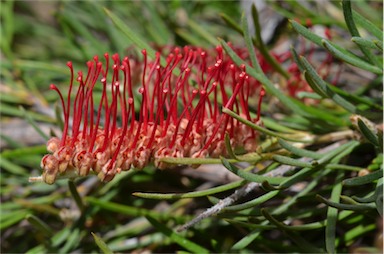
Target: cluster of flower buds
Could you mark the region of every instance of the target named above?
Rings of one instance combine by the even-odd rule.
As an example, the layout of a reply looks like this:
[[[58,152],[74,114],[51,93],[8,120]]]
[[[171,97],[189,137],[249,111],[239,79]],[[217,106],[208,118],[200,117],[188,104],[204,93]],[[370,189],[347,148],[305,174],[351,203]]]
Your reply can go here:
[[[182,48],[172,48],[165,59],[157,52],[154,59],[149,60],[146,51],[142,51],[142,61],[133,60],[127,57],[122,59],[116,54],[111,57],[105,53],[103,62],[96,56],[87,63],[88,70],[85,77],[81,71],[75,76],[71,61],[67,64],[71,72],[71,80],[66,100],[55,85],[51,84],[51,89],[56,90],[60,97],[63,109],[64,123],[62,138],[52,137],[47,144],[47,150],[51,153],[44,156],[41,162],[43,182],[53,184],[59,175],[72,173],[79,176],[85,176],[94,171],[102,181],[111,181],[118,172],[129,170],[132,167],[140,169],[153,162],[157,168],[163,169],[171,166],[160,159],[167,157],[183,158],[217,157],[226,153],[224,138],[227,133],[232,147],[242,146],[246,151],[254,151],[257,144],[257,133],[249,127],[221,112],[222,107],[228,108],[250,121],[259,122],[261,100],[265,93],[259,82],[247,75],[245,67],[237,67],[219,45],[215,50],[206,50],[186,46]],[[249,105],[256,105],[256,117],[251,117]],[[103,92],[98,101],[94,96],[95,87]],[[77,82],[77,91],[73,91],[75,86]]]

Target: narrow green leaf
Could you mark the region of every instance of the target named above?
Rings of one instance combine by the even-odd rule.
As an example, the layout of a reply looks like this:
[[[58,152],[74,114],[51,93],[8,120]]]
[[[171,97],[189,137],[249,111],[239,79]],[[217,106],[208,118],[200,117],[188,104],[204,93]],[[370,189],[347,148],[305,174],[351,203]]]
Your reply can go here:
[[[53,234],[53,232],[51,228],[43,221],[37,217],[32,214],[28,214],[25,218],[26,218],[26,220],[34,226],[47,237],[51,237]]]
[[[121,19],[110,11],[108,9],[104,8],[104,10],[106,13],[111,19],[118,29],[119,29],[126,35],[128,39],[134,43],[137,46],[142,49],[146,49],[147,53],[151,58],[155,59],[155,57],[156,51],[147,43],[146,43],[144,39],[140,38],[140,36],[132,31]],[[166,66],[166,62],[164,58],[162,56],[160,59],[160,63],[162,66]],[[173,72],[174,74],[178,75],[180,74],[178,69],[174,69]]]
[[[306,69],[303,73],[305,80],[306,80],[308,84],[315,93],[319,95],[320,98],[327,98],[329,97],[326,92],[322,90],[320,86],[316,83]]]
[[[7,1],[2,3],[2,12],[1,10],[2,17],[2,21],[1,30],[2,40],[0,40],[0,44],[1,48],[4,53],[8,58],[13,60],[14,58],[12,51],[12,43],[15,32],[15,24],[14,17],[15,19],[14,5],[14,1]]]
[[[86,196],[85,201],[94,206],[100,207],[100,208],[119,213],[127,215],[136,217],[139,216],[150,216],[157,219],[169,219],[171,218],[176,220],[177,221],[185,222],[185,218],[181,216],[176,216],[173,214],[169,214],[161,213],[150,210],[147,209],[124,205],[111,202],[98,199],[99,198],[91,197],[87,197]]]
[[[351,198],[355,201],[361,203],[370,203],[375,202],[377,197],[376,193],[373,193],[372,195],[365,197],[360,197],[352,196]]]
[[[302,25],[297,22],[293,20],[289,20],[289,21],[296,32],[297,32],[307,39],[319,46],[322,47],[322,42],[321,42],[323,38],[313,33],[308,29]]]
[[[168,237],[174,242],[181,246],[187,250],[192,252],[193,253],[209,253],[210,251],[199,245],[191,241],[179,234],[170,229],[163,224],[159,222],[154,218],[149,216],[146,216],[147,220],[159,231]]]
[[[384,110],[383,109],[382,105],[377,104],[373,102],[370,98],[356,95],[348,92],[333,85],[329,85],[328,88],[329,88],[333,91],[341,96],[350,102],[355,104],[359,103],[364,104],[370,107],[373,107],[380,110]]]
[[[80,228],[78,227],[72,230],[67,239],[65,239],[66,241],[64,245],[60,250],[59,252],[62,253],[69,253],[77,247],[80,243],[82,239],[81,232]]]
[[[265,181],[261,183],[261,187],[265,190],[271,192],[275,191],[284,190],[285,188],[286,187],[282,187],[274,185],[271,184],[266,181]]]
[[[322,95],[330,98],[336,103],[348,111],[352,113],[356,113],[357,109],[354,105],[347,101],[339,95],[335,93],[330,89],[328,84],[317,74],[315,70],[309,62],[302,56],[300,60],[303,66],[306,71],[305,74],[308,73],[308,76],[305,75],[307,79],[307,81],[311,81],[307,78],[309,77],[314,82],[308,82],[314,90],[319,92],[321,96]]]
[[[81,212],[83,212],[85,207],[85,206],[81,197],[77,190],[77,188],[73,180],[68,180],[68,185],[70,192],[72,196],[75,201],[76,204]]]
[[[365,205],[360,204],[358,205],[342,204],[330,201],[319,195],[316,195],[316,197],[319,201],[328,205],[329,206],[339,209],[344,210],[359,211],[363,211],[374,210],[376,209],[376,205],[374,203],[370,204],[363,204]]]
[[[326,225],[326,219],[322,221],[316,222],[299,225],[294,226],[290,226],[284,225],[286,226],[288,230],[295,231],[306,231],[311,230],[324,228]],[[226,219],[226,221],[232,224],[233,224],[252,229],[261,229],[270,230],[278,228],[274,225],[267,225],[255,224],[248,222],[243,222],[235,220],[230,219]]]
[[[165,158],[161,158],[160,161],[163,162],[174,164],[183,165],[193,165],[212,164],[220,164],[220,159],[212,158],[183,158],[167,157],[163,157]],[[232,159],[233,163],[237,161]]]
[[[155,57],[155,50],[150,47],[150,45],[146,43],[144,39],[140,38],[140,36],[139,35],[134,33],[121,19],[109,10],[105,8],[103,9],[106,13],[111,19],[118,29],[119,29],[126,35],[128,39],[136,44],[139,48],[148,50],[147,51],[148,55],[154,59]],[[162,65],[164,64],[163,62]]]
[[[148,29],[150,29],[158,35],[156,36],[157,40],[156,40],[159,45],[164,45],[170,42],[171,34],[165,22],[160,15],[155,2],[145,1],[141,2],[150,13],[150,24],[147,25]]]
[[[308,29],[296,22],[297,21],[290,20],[292,27],[300,34],[317,45],[325,48],[333,55],[338,58],[353,65],[365,70],[372,71],[370,72],[381,74],[382,70],[376,66],[370,64],[362,60],[357,56],[337,45],[332,43],[313,33]]]
[[[218,44],[218,40],[214,36],[198,23],[194,21],[191,19],[189,19],[188,22],[189,27],[195,32],[208,42],[212,45],[210,46],[215,46]]]
[[[286,212],[289,212],[290,208],[296,204],[300,198],[305,197],[311,192],[318,186],[319,186],[324,179],[331,171],[332,170],[322,170],[315,178],[308,182],[307,186],[306,186],[299,192],[293,196],[290,197],[287,201],[283,203],[272,212],[273,215],[279,215]]]
[[[16,59],[13,63],[14,65],[23,70],[37,70],[50,71],[58,74],[62,74],[67,75],[68,73],[68,69],[67,67],[63,65],[59,65],[46,62],[27,60]]]
[[[373,41],[373,42],[380,51],[383,52],[383,42],[382,41],[374,40]]]
[[[283,182],[283,181],[287,179],[286,177],[270,177],[251,173],[238,168],[232,164],[227,160],[225,158],[221,158],[223,165],[229,170],[240,177],[248,181],[253,182],[261,183],[265,181],[267,181],[271,184],[279,184]]]
[[[325,164],[331,161],[331,162],[335,162],[333,160],[335,157],[337,162],[338,161],[342,159],[345,156],[350,153],[353,149],[359,145],[359,142],[357,141],[350,141],[346,143],[345,143],[329,152],[324,154],[324,156],[318,160],[319,164]]]
[[[296,94],[297,98],[302,99],[307,98],[311,99],[318,100],[322,99],[322,95],[321,97],[319,94],[311,92],[299,92]]]
[[[1,103],[0,106],[0,114],[13,116],[15,117],[19,117],[23,118],[24,116],[23,112],[19,109],[17,107],[13,107],[3,103]],[[56,121],[50,117],[34,112],[30,111],[27,111],[29,116],[32,119],[36,121],[41,121],[50,123],[54,123]]]
[[[227,25],[240,34],[243,35],[243,31],[241,27],[237,24],[239,23],[235,21],[231,17],[224,13],[221,13],[219,14],[220,16]]]
[[[255,34],[256,44],[260,52],[268,63],[279,73],[288,80],[289,76],[288,72],[284,69],[283,69],[281,64],[270,54],[262,39],[261,34],[261,27],[260,27],[258,11],[255,4],[252,4],[251,10],[252,14],[253,22],[255,30]],[[246,38],[248,32],[248,28],[246,31],[243,27],[244,34]],[[253,66],[255,66],[254,63]]]
[[[222,185],[212,188],[206,190],[196,191],[185,193],[169,193],[165,194],[161,193],[148,193],[136,192],[132,193],[132,195],[143,198],[147,198],[165,200],[176,199],[191,198],[202,197],[219,193],[232,189],[239,187],[244,185],[247,181],[243,180],[239,180],[241,181],[238,181],[227,184]]]
[[[365,70],[369,71],[376,74],[380,74],[384,73],[382,69],[376,66],[372,65],[368,63],[356,56],[354,56],[350,54],[346,54],[335,47],[330,43],[326,40],[322,40],[322,43],[325,48],[334,56],[352,65],[362,69]]]
[[[318,14],[315,9],[310,8],[310,5],[303,4],[303,2],[296,0],[291,0],[290,2],[291,8],[297,11],[297,13],[302,13],[303,16],[308,17],[311,19],[317,16]]]
[[[199,37],[193,36],[188,30],[182,29],[175,29],[175,33],[185,40],[188,44],[193,45],[198,45],[200,44],[200,40]]]
[[[327,126],[332,125],[336,125],[340,127],[345,127],[349,125],[350,123],[348,118],[346,117],[341,117],[340,114],[336,115],[331,111],[323,110],[323,109],[311,106],[306,106],[304,103],[294,99],[293,103],[302,108],[308,115],[304,116],[306,120],[310,122],[315,121],[321,124],[321,121],[325,121],[324,125]]]
[[[230,138],[228,133],[226,133],[225,136],[225,144],[227,152],[230,158],[237,160],[239,160],[235,154],[233,150],[230,142]]]
[[[364,168],[359,167],[346,165],[340,164],[333,164],[331,163],[326,165],[326,168],[331,169],[342,170],[353,171],[357,171],[357,172],[362,170]]]
[[[326,249],[328,253],[336,253],[335,239],[336,237],[336,225],[338,213],[337,209],[336,209],[332,207],[328,207],[327,214],[327,223],[325,233]],[[336,178],[336,180],[332,190],[331,197],[332,202],[339,202],[342,189],[341,179],[343,178],[344,174],[341,172],[339,172]]]
[[[79,43],[78,46],[83,52],[87,59],[91,59],[94,54],[98,52],[102,53],[108,51],[107,46],[95,37],[87,26],[82,22],[78,22],[78,19],[76,18],[76,14],[70,11],[64,11],[66,12],[60,15],[61,22],[65,22],[69,29],[75,34],[81,35],[88,43],[86,44]]]
[[[290,133],[293,134],[297,132],[298,131],[291,128],[285,126],[278,123],[274,119],[266,117],[261,117],[261,120],[266,128],[274,130],[278,132]]]
[[[274,132],[258,125],[244,118],[243,118],[234,112],[228,109],[229,108],[223,108],[222,112],[229,115],[234,118],[250,127],[260,132],[273,137],[277,137],[286,140],[296,142],[311,142],[312,138],[313,137],[309,134],[303,133],[298,133],[295,138],[295,136],[291,134],[287,135]]]
[[[353,178],[345,179],[342,183],[346,186],[357,186],[367,184],[369,184],[376,180],[377,180],[383,177],[383,170],[381,170],[362,176]]]
[[[285,149],[298,156],[303,157],[307,157],[315,159],[319,159],[322,158],[323,155],[322,154],[311,151],[305,149],[299,148],[290,144],[282,139],[278,139],[278,143]]]
[[[364,17],[358,13],[356,11],[352,10],[353,19],[354,19],[356,23],[376,37],[376,38],[382,42],[383,40],[383,31],[371,22]]]
[[[66,241],[71,234],[71,229],[70,227],[66,227],[60,231],[57,232],[52,238],[52,245],[53,247],[57,247],[59,246]]]
[[[0,155],[3,158],[7,158],[9,159],[16,158],[28,155],[37,154],[43,154],[47,152],[46,147],[46,145],[37,145],[39,146],[23,147],[19,148],[10,150],[4,150]]]
[[[360,130],[360,131],[366,139],[374,145],[378,147],[379,145],[380,140],[379,142],[377,135],[360,119],[362,118],[358,118],[358,126]]]
[[[92,232],[91,233],[92,235],[95,241],[95,242],[103,253],[106,254],[111,254],[113,253],[109,248],[107,244],[101,239],[103,238],[101,238]]]
[[[319,165],[318,165],[313,168],[304,168],[299,171],[295,174],[290,177],[289,177],[283,182],[279,185],[279,188],[287,188],[296,183],[304,179],[313,172],[322,168],[334,158],[338,156],[344,157],[346,155],[344,154],[349,154],[359,143],[356,141],[351,141],[349,142],[344,144],[323,155],[318,161]]]
[[[276,161],[280,163],[285,165],[289,165],[297,167],[309,167],[309,168],[313,167],[317,165],[316,163],[311,163],[302,161],[285,156],[277,155],[275,155],[271,158]],[[316,162],[315,160],[314,162]]]
[[[376,196],[375,205],[376,203],[376,208],[381,217],[383,217],[383,183],[383,178],[380,178],[377,183],[375,192]]]
[[[21,106],[19,106],[19,108],[21,111],[24,117],[28,122],[42,138],[47,141],[49,140],[49,137],[39,128],[37,123],[35,121],[25,109]]]
[[[26,169],[18,165],[3,157],[1,153],[0,156],[0,168],[5,169],[3,170],[7,171],[13,175],[19,175],[24,176],[24,177],[29,175],[29,174]]]
[[[353,36],[360,37],[360,34],[355,24],[352,13],[351,4],[350,0],[343,0],[342,3],[344,18],[351,35]],[[377,66],[381,66],[383,65],[379,61],[373,54],[370,50],[363,46],[358,44],[359,47],[369,61],[371,63],[376,65]]]
[[[241,20],[242,25],[242,29],[244,32],[244,39],[246,43],[246,45],[250,55],[252,65],[258,73],[262,74],[263,72],[257,59],[254,47],[251,36],[250,37],[249,31],[247,19],[245,15],[246,14],[243,14]]]
[[[233,205],[228,207],[223,210],[225,211],[231,211],[231,212],[235,211],[239,211],[247,209],[252,208],[267,201],[276,196],[279,192],[280,191],[270,191],[272,192],[267,192],[267,193],[259,197],[247,202],[237,205]]]
[[[0,230],[3,230],[10,227],[11,226],[19,222],[25,218],[29,213],[27,210],[22,210],[18,211],[12,212],[12,216],[11,216],[7,219],[1,219],[0,224]]]
[[[251,232],[234,244],[231,248],[232,251],[235,251],[242,250],[248,246],[250,244],[257,238],[258,238],[262,231],[260,228],[257,228]],[[268,221],[264,221],[260,224],[265,227],[268,223]]]
[[[4,143],[2,144],[6,143],[7,145],[7,147],[12,148],[18,148],[16,149],[23,147],[24,145],[20,143],[20,141],[14,139],[8,136],[3,133],[0,133],[0,137]],[[2,156],[2,152],[0,155],[1,156]],[[1,164],[1,159],[0,162]]]
[[[306,252],[313,253],[318,253],[322,252],[320,249],[314,246],[308,242],[296,232],[293,231],[287,226],[283,223],[274,218],[272,215],[267,212],[267,209],[263,208],[262,207],[261,211],[264,217],[273,224],[285,232],[286,232],[287,236],[293,240],[296,244],[299,247]]]
[[[361,46],[373,49],[378,49],[377,45],[373,42],[374,41],[369,40],[356,36],[355,36],[351,38],[351,41],[360,46]]]
[[[291,44],[290,49],[290,50],[292,54],[293,58],[299,69],[302,74],[304,72],[304,68],[300,60],[300,59],[299,55],[293,46]]]

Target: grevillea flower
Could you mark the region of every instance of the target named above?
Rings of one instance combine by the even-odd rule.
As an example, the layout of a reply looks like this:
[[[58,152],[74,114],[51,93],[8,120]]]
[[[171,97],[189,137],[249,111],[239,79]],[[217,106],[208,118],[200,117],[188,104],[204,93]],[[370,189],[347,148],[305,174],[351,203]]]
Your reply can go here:
[[[116,53],[111,57],[105,53],[103,62],[96,56],[88,63],[86,76],[80,70],[75,77],[71,61],[67,64],[71,72],[71,80],[66,101],[56,86],[51,84],[50,88],[58,92],[63,108],[64,126],[61,138],[53,137],[47,143],[47,149],[50,153],[42,157],[43,181],[51,185],[60,174],[74,173],[79,176],[85,176],[94,171],[102,181],[111,181],[117,173],[134,168],[140,169],[153,162],[157,168],[164,169],[172,166],[160,160],[165,157],[217,157],[226,153],[224,138],[227,132],[233,147],[241,146],[247,151],[254,151],[257,144],[257,133],[249,127],[221,112],[222,106],[231,109],[243,117],[255,123],[259,121],[261,100],[265,92],[256,80],[246,74],[244,67],[237,67],[219,46],[210,51],[186,46],[182,48],[172,48],[162,65],[159,51],[154,60],[148,60],[146,51],[142,50],[143,58],[142,62],[133,60],[126,57],[122,59]],[[257,116],[252,119],[249,107],[251,99],[257,107]],[[102,90],[102,96],[98,103],[94,97],[95,88]]]

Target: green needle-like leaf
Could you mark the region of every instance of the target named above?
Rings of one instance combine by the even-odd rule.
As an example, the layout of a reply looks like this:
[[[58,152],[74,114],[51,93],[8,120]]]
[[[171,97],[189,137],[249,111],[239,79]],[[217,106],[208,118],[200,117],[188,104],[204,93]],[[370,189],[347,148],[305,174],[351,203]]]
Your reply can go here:
[[[75,183],[71,180],[68,181],[68,186],[71,194],[73,198],[74,199],[77,206],[78,206],[79,210],[83,212],[85,207],[84,203],[81,196],[80,195],[77,190]]]
[[[91,233],[92,235],[95,241],[95,242],[100,249],[104,254],[111,254],[113,253],[109,248],[107,244],[98,236],[92,232]]]
[[[194,31],[208,42],[212,45],[210,46],[215,46],[219,43],[218,42],[217,38],[216,38],[203,27],[198,23],[194,21],[191,19],[189,19],[188,22],[189,27]]]
[[[246,43],[246,45],[250,55],[252,65],[256,70],[257,72],[261,74],[263,73],[259,63],[256,57],[256,55],[252,39],[249,33],[249,31],[247,19],[245,15],[243,13],[242,17],[241,22],[242,20],[242,28],[244,32],[244,39]]]
[[[360,37],[360,35],[359,31],[358,31],[354,21],[351,8],[351,4],[350,0],[343,0],[342,2],[344,17],[348,28],[352,36]],[[361,45],[358,45],[360,49],[371,63],[376,65],[377,66],[382,66],[382,64],[373,54],[370,50],[365,47]]]
[[[363,204],[365,205],[360,204],[358,205],[342,204],[335,202],[330,201],[319,195],[316,196],[319,201],[328,205],[329,206],[339,209],[344,210],[361,211],[365,211],[372,210],[376,209],[376,205],[374,203],[370,204]]]
[[[223,108],[223,113],[225,113],[252,128],[260,132],[273,137],[277,137],[286,140],[296,142],[310,142],[313,138],[310,134],[300,133],[296,135],[295,136],[291,134],[289,135],[282,134],[269,130],[241,117],[237,114],[227,108]]]
[[[53,232],[51,228],[43,221],[34,215],[30,214],[26,216],[26,218],[30,224],[31,223],[34,226],[47,237],[51,237],[53,234]]]
[[[199,245],[189,240],[183,236],[175,232],[167,227],[162,223],[158,222],[156,219],[149,216],[146,216],[147,220],[159,231],[161,232],[168,237],[174,242],[181,246],[187,250],[192,252],[193,253],[209,253],[210,251]]]
[[[131,216],[150,216],[157,219],[168,219],[172,218],[180,222],[184,222],[185,220],[184,218],[180,216],[176,216],[173,214],[167,214],[161,213],[147,209],[124,205],[111,202],[98,199],[94,197],[86,197],[85,200],[91,205],[99,207],[108,210]]]
[[[238,181],[227,184],[222,185],[212,188],[206,190],[196,191],[185,193],[165,193],[167,194],[159,193],[150,193],[136,192],[132,193],[132,195],[143,198],[157,199],[164,200],[176,199],[191,198],[202,197],[207,196],[226,191],[239,187],[245,184],[248,181],[241,180],[239,181]]]
[[[379,147],[379,142],[377,135],[360,119],[362,118],[358,118],[358,126],[361,132],[366,139],[374,145],[378,147]]]
[[[354,105],[347,101],[339,95],[335,93],[330,89],[328,84],[317,74],[315,70],[309,62],[303,57],[301,57],[300,60],[304,68],[308,74],[308,76],[305,76],[314,82],[309,82],[309,83],[313,89],[314,90],[320,92],[321,95],[331,98],[333,101],[348,111],[352,113],[356,113],[357,109]]]
[[[379,170],[363,176],[353,178],[345,179],[342,183],[346,186],[357,186],[371,183],[374,181],[379,179],[383,177],[383,170]]]
[[[220,17],[223,19],[226,24],[237,32],[241,35],[243,35],[243,31],[241,27],[239,26],[237,22],[232,19],[233,18],[224,13],[220,13]]]
[[[283,182],[283,181],[287,179],[286,177],[270,177],[251,173],[238,168],[232,164],[224,158],[221,158],[222,160],[223,165],[229,170],[240,177],[248,181],[254,182],[261,183],[265,181],[269,182],[271,184],[279,184]]]
[[[314,161],[311,163],[302,161],[295,159],[290,158],[290,157],[278,155],[273,155],[273,160],[282,164],[289,165],[297,167],[313,167],[317,165],[317,163],[318,162]]]
[[[282,139],[278,139],[278,143],[285,149],[294,154],[301,157],[307,157],[315,159],[319,159],[322,158],[323,155],[322,154],[311,151],[304,149],[299,148],[290,144]]]
[[[373,42],[374,41],[369,40],[359,37],[355,36],[351,38],[351,42],[352,41],[358,45],[360,46],[369,48],[374,49],[378,49],[377,45]]]
[[[376,66],[372,65],[368,63],[356,56],[351,55],[339,50],[326,40],[322,40],[322,43],[325,48],[334,56],[352,65],[362,69],[365,70],[369,71],[376,74],[382,74],[383,70],[380,68]]]
[[[278,72],[284,77],[287,79],[289,78],[289,75],[286,70],[283,69],[281,64],[270,54],[267,48],[262,39],[261,34],[261,29],[259,21],[259,16],[258,11],[255,4],[252,4],[252,9],[251,9],[255,31],[255,39],[256,45],[267,62]],[[243,25],[243,29],[245,37],[246,38],[247,37],[248,29],[245,29]],[[253,66],[255,66],[254,64],[253,62]]]
[[[287,236],[288,236],[302,249],[307,252],[316,253],[322,252],[321,250],[311,244],[302,237],[296,232],[290,230],[290,228],[283,223],[279,221],[270,214],[269,214],[265,208],[264,207],[261,211],[264,217],[272,223],[282,230],[286,232]]]
[[[326,239],[325,238],[326,244],[325,242],[327,252],[330,253],[335,253],[336,251],[335,241],[336,235],[336,224],[337,220],[338,212],[335,208],[330,206],[329,208],[328,206],[327,217],[327,222],[325,235]],[[342,187],[341,180],[344,174],[341,172],[339,172],[332,190],[331,197],[332,202],[339,202],[342,189]]]
[[[259,197],[247,202],[237,205],[230,206],[224,209],[224,211],[239,211],[251,208],[263,203],[267,201],[276,196],[279,192],[280,191],[270,191],[272,192],[267,192],[267,193]]]
[[[113,13],[107,9],[105,8],[104,10],[111,19],[118,29],[120,29],[127,37],[130,40],[137,46],[142,49],[146,49],[147,53],[151,58],[155,59],[155,57],[156,51],[147,43],[146,43],[144,39],[140,38],[140,36],[132,31],[120,18]],[[162,56],[160,59],[160,63],[162,66],[166,66],[166,62],[164,58]],[[175,68],[173,71],[177,76],[179,74],[179,70]]]
[[[381,41],[382,44],[383,40],[383,31],[356,11],[352,10],[353,19],[354,19],[356,23],[376,37],[377,39]]]

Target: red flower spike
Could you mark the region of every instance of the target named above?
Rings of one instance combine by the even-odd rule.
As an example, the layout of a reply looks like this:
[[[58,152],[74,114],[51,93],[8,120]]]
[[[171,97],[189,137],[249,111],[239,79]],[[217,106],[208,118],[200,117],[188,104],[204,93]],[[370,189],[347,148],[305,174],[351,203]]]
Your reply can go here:
[[[52,185],[59,175],[65,174],[85,176],[94,171],[102,181],[111,181],[118,172],[129,170],[131,166],[140,169],[152,162],[160,169],[174,166],[160,161],[165,157],[216,157],[226,154],[224,135],[228,132],[232,146],[245,146],[250,149],[255,149],[257,142],[257,134],[250,128],[221,112],[222,105],[255,122],[259,120],[261,100],[265,93],[258,82],[246,74],[244,66],[236,67],[229,56],[225,55],[221,45],[212,50],[204,50],[187,46],[172,49],[166,58],[166,66],[160,66],[160,52],[156,53],[154,61],[149,59],[146,50],[142,50],[143,60],[140,67],[138,62],[127,57],[122,58],[117,54],[112,55],[112,65],[109,64],[109,53],[104,54],[105,63],[100,62],[98,56],[93,57],[92,61],[87,62],[87,72],[84,77],[81,71],[74,77],[72,63],[67,63],[71,73],[71,80],[66,104],[61,93],[56,86],[50,85],[60,96],[65,121],[62,139],[52,138],[47,142],[47,150],[51,153],[43,157],[41,164],[43,171],[43,180]],[[247,101],[257,99],[258,103],[257,119],[251,119]],[[133,89],[137,89],[141,97],[140,108],[137,119],[135,110]],[[101,86],[102,92],[99,104],[94,106],[93,92],[96,86]],[[79,83],[72,103],[71,98],[74,78]],[[244,51],[236,49],[241,57],[247,57]],[[132,87],[138,82],[142,82],[139,88]],[[70,125],[72,129],[71,136],[67,133]],[[260,95],[256,94],[255,90],[260,91]],[[180,73],[176,76],[175,69]]]

